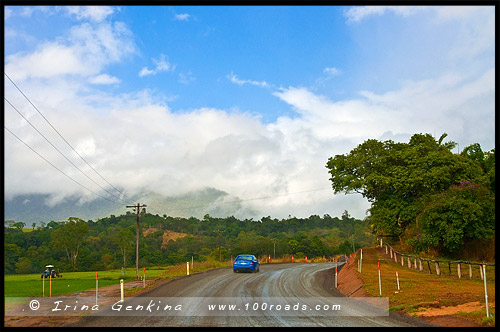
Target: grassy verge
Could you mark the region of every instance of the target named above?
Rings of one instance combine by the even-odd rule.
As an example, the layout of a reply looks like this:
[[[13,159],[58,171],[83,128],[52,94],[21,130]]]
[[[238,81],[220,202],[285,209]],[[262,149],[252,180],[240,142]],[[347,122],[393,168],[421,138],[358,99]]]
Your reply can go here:
[[[363,255],[362,272],[360,276],[364,283],[364,288],[369,296],[379,296],[378,263],[380,262],[382,297],[389,297],[390,310],[400,310],[415,316],[417,312],[426,310],[430,308],[440,308],[478,301],[483,309],[469,313],[458,312],[454,314],[484,326],[494,326],[495,308],[495,270],[491,267],[487,268],[487,286],[490,318],[486,317],[484,282],[479,279],[468,280],[468,272],[459,279],[456,273],[452,276],[448,275],[448,269],[442,269],[442,276],[407,268],[406,260],[403,268],[399,261],[398,265],[385,254],[385,248],[363,248]],[[398,293],[396,275],[398,271],[400,286],[400,290]],[[479,274],[479,270],[473,273]]]
[[[50,280],[46,279],[43,281],[39,274],[18,274],[14,275],[4,275],[4,297],[41,297],[45,285],[45,295],[49,295]],[[59,278],[52,278],[52,296],[62,295],[94,289],[96,284],[96,272],[68,272],[62,273],[63,277]],[[136,275],[135,268],[126,268],[123,275],[121,270],[98,271],[99,283],[99,287],[101,287],[118,284],[121,278],[125,282],[134,281]],[[166,279],[186,275],[186,262],[171,266],[146,268],[146,280],[159,278]],[[194,262],[194,268],[191,273],[198,272],[219,267],[230,266],[230,262]],[[143,276],[143,269],[139,269],[139,275]],[[135,293],[135,289],[128,293],[130,294]]]

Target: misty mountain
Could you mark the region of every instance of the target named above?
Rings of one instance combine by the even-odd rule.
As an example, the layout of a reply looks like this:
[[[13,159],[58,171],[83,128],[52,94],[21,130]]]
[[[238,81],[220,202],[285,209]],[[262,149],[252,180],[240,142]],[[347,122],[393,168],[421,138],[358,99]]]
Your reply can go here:
[[[70,217],[76,217],[86,220],[94,220],[112,215],[120,215],[132,210],[120,205],[101,198],[85,203],[80,203],[80,197],[72,197],[65,199],[53,206],[49,206],[50,195],[44,194],[18,195],[10,200],[4,200],[4,220],[23,221],[29,228],[34,223],[66,220]],[[128,205],[139,203],[147,205],[146,212],[153,214],[186,217],[193,216],[200,219],[206,214],[216,217],[225,217],[233,215],[237,217],[246,217],[256,212],[242,207],[238,199],[223,191],[211,187],[177,196],[165,196],[152,192],[134,196],[134,202]]]

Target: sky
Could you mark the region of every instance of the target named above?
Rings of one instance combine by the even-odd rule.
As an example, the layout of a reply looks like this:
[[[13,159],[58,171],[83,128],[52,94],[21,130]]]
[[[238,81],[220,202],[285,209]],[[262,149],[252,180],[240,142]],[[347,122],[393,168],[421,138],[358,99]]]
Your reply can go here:
[[[370,204],[359,194],[333,194],[326,165],[328,158],[347,153],[368,139],[407,142],[414,133],[427,133],[459,143],[456,152],[471,144],[479,142],[484,152],[495,148],[495,6],[309,6],[69,6],[4,6],[4,164],[4,191],[6,201],[22,194],[50,194],[49,204],[53,205],[69,197],[80,197],[83,203],[103,196],[114,200],[112,185],[128,196],[150,191],[171,197],[207,188],[215,188],[228,193],[227,199],[241,199],[246,211],[256,211],[257,215],[237,217],[307,217],[313,214],[339,216],[346,210],[355,218],[365,219]],[[78,185],[49,164],[14,136],[11,132],[63,172],[87,188]],[[83,174],[59,153],[48,140],[87,175]],[[80,158],[79,153],[99,173],[102,179]],[[51,124],[78,153],[73,151],[53,129]],[[19,113],[47,138],[42,137]]]

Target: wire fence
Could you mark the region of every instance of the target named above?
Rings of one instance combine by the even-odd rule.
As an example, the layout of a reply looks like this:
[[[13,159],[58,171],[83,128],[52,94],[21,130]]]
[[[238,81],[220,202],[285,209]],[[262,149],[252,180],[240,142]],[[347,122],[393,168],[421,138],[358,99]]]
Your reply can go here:
[[[454,261],[424,258],[419,256],[402,253],[396,250],[390,245],[386,243],[383,243],[383,238],[377,238],[381,248],[385,247],[385,254],[397,264],[401,264],[404,268],[405,264],[410,269],[417,270],[424,273],[440,275],[445,275],[446,273],[451,276],[455,275],[459,278],[479,279],[483,280],[483,265],[488,266],[495,266],[495,263],[474,262],[459,260]],[[473,268],[473,266],[478,266],[478,268]]]

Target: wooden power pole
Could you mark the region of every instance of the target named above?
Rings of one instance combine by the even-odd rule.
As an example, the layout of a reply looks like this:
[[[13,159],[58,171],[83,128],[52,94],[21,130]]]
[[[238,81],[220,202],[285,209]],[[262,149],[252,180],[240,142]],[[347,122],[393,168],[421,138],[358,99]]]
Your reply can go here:
[[[218,236],[219,242],[219,261],[221,261],[221,233],[225,232],[223,231],[225,230],[217,230],[219,237]]]
[[[139,231],[140,230],[139,223],[140,209],[148,206],[144,204],[137,203],[137,205],[129,205],[125,207],[129,208],[133,208],[136,210],[137,214],[137,219],[136,238],[136,280],[139,280]]]

